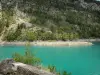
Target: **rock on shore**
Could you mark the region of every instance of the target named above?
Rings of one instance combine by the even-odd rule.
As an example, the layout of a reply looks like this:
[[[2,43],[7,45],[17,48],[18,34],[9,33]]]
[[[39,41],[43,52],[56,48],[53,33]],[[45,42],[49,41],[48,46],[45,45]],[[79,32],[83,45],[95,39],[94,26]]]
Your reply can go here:
[[[49,72],[38,68],[36,67],[25,64],[17,62],[16,62],[12,59],[6,59],[8,60],[3,60],[0,64],[0,75],[56,75],[54,74]]]

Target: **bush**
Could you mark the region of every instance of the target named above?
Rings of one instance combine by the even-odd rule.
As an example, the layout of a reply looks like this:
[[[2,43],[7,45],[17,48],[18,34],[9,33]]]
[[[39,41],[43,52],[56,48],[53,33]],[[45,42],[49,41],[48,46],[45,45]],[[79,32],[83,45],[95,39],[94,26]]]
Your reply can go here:
[[[28,46],[27,44],[25,54],[23,55],[18,54],[20,53],[14,53],[12,57],[13,57],[13,58],[16,62],[20,62],[31,65],[38,65],[41,61],[39,58],[35,57],[34,53],[33,55],[29,48],[29,44]]]
[[[62,75],[71,75],[71,73],[66,73],[68,72],[64,71],[63,70]]]
[[[70,75],[72,74],[65,71],[61,72],[57,72],[56,69],[56,67],[51,65],[49,65],[48,68],[50,71],[50,72],[57,73],[57,75]]]
[[[31,41],[33,41],[37,39],[37,38],[36,34],[32,31],[27,31],[26,34],[26,40]]]
[[[10,41],[14,41],[17,40],[18,36],[22,35],[21,34],[21,28],[20,30],[17,26],[17,29],[15,31],[11,29],[6,35],[5,34],[4,40]]]
[[[56,67],[54,66],[49,65],[48,68],[50,71],[51,72],[55,73],[56,71]]]

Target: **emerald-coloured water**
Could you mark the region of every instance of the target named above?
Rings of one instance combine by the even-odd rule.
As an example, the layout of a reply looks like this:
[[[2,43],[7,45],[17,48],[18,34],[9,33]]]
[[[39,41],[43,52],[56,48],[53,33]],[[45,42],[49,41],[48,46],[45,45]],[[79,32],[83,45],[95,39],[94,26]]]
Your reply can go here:
[[[94,45],[90,46],[84,46],[68,47],[42,47],[34,46],[36,47],[31,47],[31,51],[35,53],[35,55],[41,58],[42,62],[43,65],[45,66],[50,65],[54,65],[56,66],[58,71],[66,70],[67,71],[72,73],[72,75],[100,75],[100,43],[94,43]],[[0,46],[0,60],[2,60],[6,58],[11,58],[12,54],[16,52],[20,52],[18,53],[23,54],[25,50],[25,46]]]

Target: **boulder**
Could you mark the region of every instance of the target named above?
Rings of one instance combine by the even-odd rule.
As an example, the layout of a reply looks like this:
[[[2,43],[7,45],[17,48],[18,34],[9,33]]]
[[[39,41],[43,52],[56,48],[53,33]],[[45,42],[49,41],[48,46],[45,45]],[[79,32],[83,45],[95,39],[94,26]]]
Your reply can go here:
[[[28,22],[24,22],[20,25],[26,28],[31,28],[33,25],[30,23]]]
[[[0,64],[0,75],[56,75],[54,74],[49,72],[42,69],[40,69],[36,67],[29,65],[18,62],[16,62],[12,59],[6,59],[8,60],[3,60]]]
[[[11,64],[15,62],[14,61],[13,59],[6,59],[8,60],[3,60],[0,64],[0,74],[6,74],[14,72],[13,67],[15,65]]]

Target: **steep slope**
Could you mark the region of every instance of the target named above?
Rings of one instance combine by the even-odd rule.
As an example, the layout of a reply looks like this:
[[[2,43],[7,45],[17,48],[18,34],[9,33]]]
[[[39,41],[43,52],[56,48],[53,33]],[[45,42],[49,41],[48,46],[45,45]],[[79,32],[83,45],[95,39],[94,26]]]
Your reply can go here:
[[[1,31],[0,29],[2,40],[9,40],[7,41],[19,40],[23,41],[27,40],[31,41],[36,40],[70,40],[84,38],[100,38],[100,20],[100,6],[99,4],[100,2],[93,0],[72,0],[1,0],[1,13],[2,15],[0,20],[1,26]],[[15,34],[17,35],[14,35]],[[12,36],[14,37],[11,37]]]

